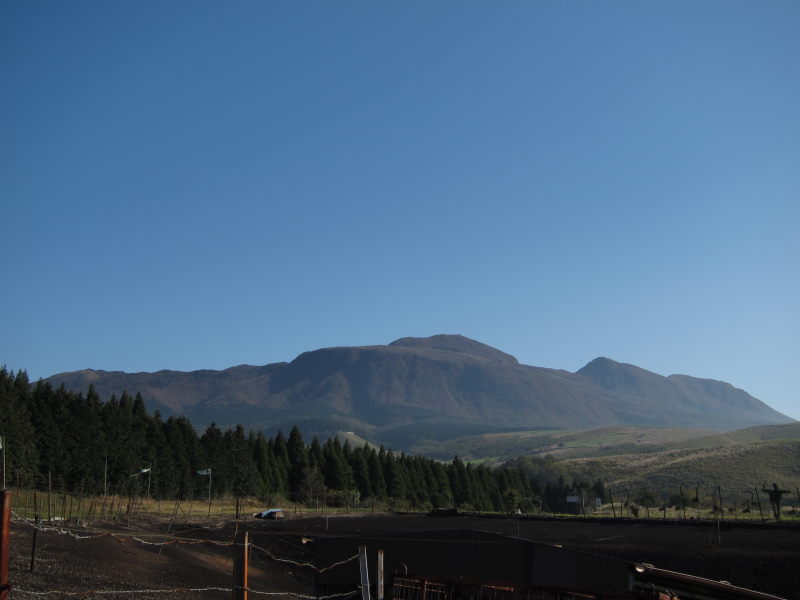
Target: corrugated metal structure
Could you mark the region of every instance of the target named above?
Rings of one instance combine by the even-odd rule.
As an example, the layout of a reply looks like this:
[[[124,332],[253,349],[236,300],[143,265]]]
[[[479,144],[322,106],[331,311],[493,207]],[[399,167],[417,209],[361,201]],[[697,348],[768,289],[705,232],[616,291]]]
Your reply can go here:
[[[717,582],[616,559],[500,534],[471,530],[413,532],[357,537],[323,537],[315,539],[318,565],[331,565],[357,553],[360,546],[367,546],[369,581],[378,582],[377,553],[382,550],[386,591],[373,589],[372,598],[391,600],[703,600],[775,600],[779,597],[739,588],[723,582]],[[317,578],[318,594],[329,594],[350,590],[360,582],[359,565],[351,562],[319,574]]]

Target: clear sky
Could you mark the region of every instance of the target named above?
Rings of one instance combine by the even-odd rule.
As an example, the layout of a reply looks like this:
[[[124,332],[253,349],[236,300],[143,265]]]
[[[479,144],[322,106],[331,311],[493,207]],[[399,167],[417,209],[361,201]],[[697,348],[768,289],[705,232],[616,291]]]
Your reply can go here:
[[[678,373],[729,381],[792,417],[800,418],[800,7],[796,0],[542,1],[245,1],[229,2],[8,0],[0,4],[0,241],[4,270],[0,292],[0,363],[36,378],[83,368],[134,371],[214,369],[291,360],[301,352],[327,346],[384,344],[403,336],[461,333],[511,353],[524,363],[573,371],[600,355],[665,374]]]

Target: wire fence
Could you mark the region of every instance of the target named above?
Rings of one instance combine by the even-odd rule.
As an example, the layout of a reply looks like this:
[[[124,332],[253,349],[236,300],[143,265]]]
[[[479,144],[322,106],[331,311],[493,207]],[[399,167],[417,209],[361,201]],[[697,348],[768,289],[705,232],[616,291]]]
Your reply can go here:
[[[200,594],[210,592],[231,593],[237,590],[245,590],[249,593],[260,596],[278,596],[294,598],[301,600],[345,600],[359,594],[361,589],[329,595],[317,595],[305,594],[292,591],[271,591],[261,590],[250,587],[225,587],[221,586],[125,589],[91,589],[78,591],[60,590],[31,590],[13,586],[11,590],[13,594],[23,596],[51,596],[74,597],[97,596],[126,596],[189,593]],[[144,532],[137,532],[138,535],[105,531],[87,534],[79,533],[69,528],[43,524],[21,516],[12,511],[12,521],[40,532],[64,536],[82,542],[106,537],[124,541],[128,540],[140,544],[159,547],[174,545],[192,545],[207,544],[218,547],[232,548],[244,544],[208,539],[197,539],[172,536],[162,541],[152,541],[143,539]],[[272,550],[260,545],[248,543],[249,547],[266,556],[274,562],[300,568],[306,568],[320,574],[358,559],[358,553],[327,566],[321,567],[311,562],[299,561],[278,556]],[[165,534],[150,534],[161,538]]]
[[[202,588],[185,588],[151,589],[111,590],[88,590],[73,592],[58,590],[36,591],[13,588],[15,594],[38,596],[58,595],[67,596],[79,596],[102,595],[106,596],[117,595],[158,594],[189,592],[209,592],[213,591],[231,593],[236,589],[245,590],[249,593],[264,596],[287,596],[304,600],[344,600],[361,593],[360,589],[337,594],[319,596],[283,591],[278,592],[257,590],[249,587],[245,588],[223,587],[204,587]]]

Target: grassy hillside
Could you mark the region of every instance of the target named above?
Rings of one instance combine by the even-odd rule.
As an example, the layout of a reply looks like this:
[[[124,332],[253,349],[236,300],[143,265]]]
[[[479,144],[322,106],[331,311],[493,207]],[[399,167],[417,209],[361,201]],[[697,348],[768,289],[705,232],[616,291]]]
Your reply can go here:
[[[604,427],[581,431],[571,430],[551,430],[521,431],[467,436],[440,442],[423,442],[412,447],[413,452],[444,460],[456,455],[468,460],[487,460],[491,462],[503,462],[519,456],[543,456],[548,455],[561,459],[655,452],[698,438],[707,438],[719,432],[702,429],[641,427]]]
[[[719,433],[707,436],[690,439],[672,444],[672,448],[711,448],[740,443],[772,441],[800,441],[800,423],[789,423],[789,424],[752,427],[724,433]]]
[[[800,441],[771,441],[767,442],[738,442],[719,447],[673,449],[649,454],[631,454],[603,457],[563,460],[562,467],[574,476],[589,480],[599,477],[613,490],[620,494],[645,488],[654,492],[660,497],[678,492],[680,486],[687,490],[700,486],[700,496],[709,496],[720,487],[724,498],[747,499],[752,488],[775,482],[781,487],[792,491],[791,498],[796,501],[796,490],[800,485]]]

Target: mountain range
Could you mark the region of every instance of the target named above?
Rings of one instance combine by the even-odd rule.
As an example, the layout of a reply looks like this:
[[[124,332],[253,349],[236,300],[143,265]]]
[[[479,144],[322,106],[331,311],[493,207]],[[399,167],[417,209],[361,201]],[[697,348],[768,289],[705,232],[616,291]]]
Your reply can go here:
[[[159,410],[164,416],[185,415],[198,427],[214,422],[222,426],[237,424],[269,431],[298,425],[305,434],[324,435],[349,429],[372,441],[396,440],[402,448],[410,438],[448,439],[473,434],[531,429],[581,429],[619,425],[683,427],[729,430],[758,425],[788,423],[794,421],[729,383],[680,375],[661,376],[638,367],[599,357],[576,372],[523,365],[509,354],[461,335],[437,335],[425,338],[402,338],[387,345],[327,348],[302,353],[292,361],[261,366],[242,365],[219,371],[205,370],[186,372],[164,370],[152,373],[109,372],[91,369],[54,375],[45,381],[84,393],[91,384],[103,399],[126,392],[141,393],[149,410]]]

